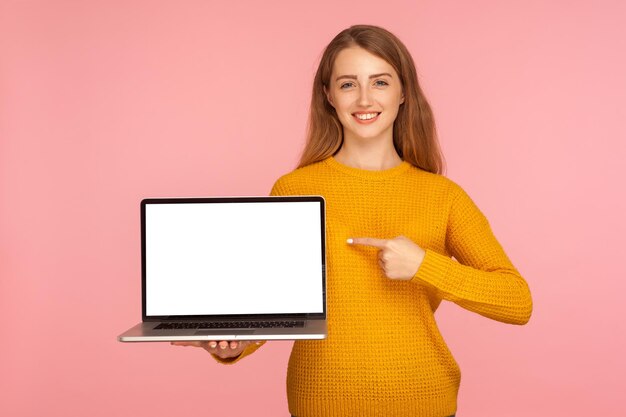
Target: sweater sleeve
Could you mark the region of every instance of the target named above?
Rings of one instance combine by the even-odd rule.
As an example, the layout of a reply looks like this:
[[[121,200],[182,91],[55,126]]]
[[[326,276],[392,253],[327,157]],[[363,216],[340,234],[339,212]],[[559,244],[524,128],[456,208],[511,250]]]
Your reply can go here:
[[[527,283],[513,265],[494,235],[486,218],[471,199],[459,185],[452,183],[452,199],[446,232],[446,249],[456,260],[430,249],[425,250],[426,254],[413,280],[417,280],[432,286],[441,298],[451,301],[464,308],[500,322],[522,325],[529,321],[532,311],[532,299]]]
[[[233,358],[223,359],[213,354],[212,355],[215,360],[222,364],[228,365],[233,364],[239,361],[245,357],[252,354],[258,349],[265,344],[265,341],[261,341],[258,345],[256,343],[252,343],[245,348],[239,356]],[[279,179],[274,185],[271,190],[270,195],[273,196],[279,195],[283,195],[287,192]]]

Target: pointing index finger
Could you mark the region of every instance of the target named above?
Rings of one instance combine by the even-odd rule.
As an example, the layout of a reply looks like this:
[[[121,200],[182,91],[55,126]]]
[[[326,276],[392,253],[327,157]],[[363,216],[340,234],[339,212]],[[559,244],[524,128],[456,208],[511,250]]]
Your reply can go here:
[[[387,241],[386,239],[381,239],[366,237],[360,238],[351,238],[346,241],[352,245],[359,245],[372,246],[380,249],[384,249],[386,247]]]

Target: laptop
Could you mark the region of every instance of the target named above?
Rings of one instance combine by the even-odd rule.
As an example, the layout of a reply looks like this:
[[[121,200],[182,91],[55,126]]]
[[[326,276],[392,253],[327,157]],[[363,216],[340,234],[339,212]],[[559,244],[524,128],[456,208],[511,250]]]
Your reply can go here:
[[[196,340],[272,340],[325,339],[327,334],[326,309],[325,200],[320,196],[266,197],[154,198],[141,200],[142,322],[117,337],[120,342],[191,341]]]

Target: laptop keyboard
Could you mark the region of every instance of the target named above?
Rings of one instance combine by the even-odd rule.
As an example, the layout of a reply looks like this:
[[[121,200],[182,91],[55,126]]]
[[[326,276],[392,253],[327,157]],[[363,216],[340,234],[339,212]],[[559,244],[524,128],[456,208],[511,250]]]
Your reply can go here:
[[[247,321],[207,322],[176,322],[160,323],[155,329],[207,329],[230,329],[253,328],[287,328],[304,327],[304,321],[293,321]]]

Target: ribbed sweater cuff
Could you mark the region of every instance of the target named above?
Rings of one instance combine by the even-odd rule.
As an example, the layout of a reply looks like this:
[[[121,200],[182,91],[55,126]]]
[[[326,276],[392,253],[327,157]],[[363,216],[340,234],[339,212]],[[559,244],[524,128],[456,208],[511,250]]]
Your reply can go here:
[[[457,262],[446,256],[429,249],[425,249],[426,254],[418,270],[412,280],[422,282],[434,287],[439,291],[448,295],[445,299],[450,299],[450,295],[456,293],[458,294],[463,284],[463,280],[459,274],[451,274],[451,268],[454,268]]]

